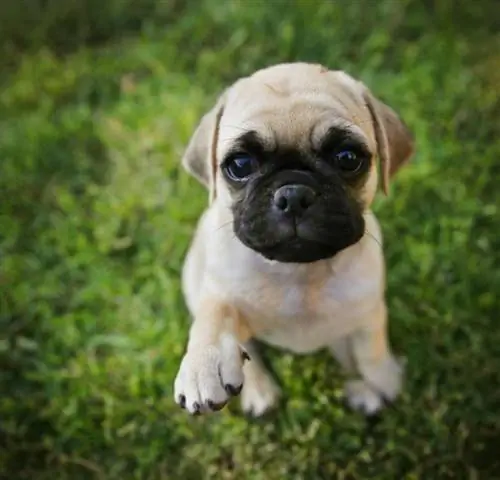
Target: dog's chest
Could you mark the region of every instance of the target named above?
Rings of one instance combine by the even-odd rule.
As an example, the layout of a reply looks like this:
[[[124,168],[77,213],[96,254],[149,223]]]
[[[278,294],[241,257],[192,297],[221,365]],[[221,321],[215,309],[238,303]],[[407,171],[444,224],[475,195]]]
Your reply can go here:
[[[375,277],[357,275],[353,272],[337,277],[325,267],[325,271],[315,271],[311,274],[302,274],[296,271],[259,275],[255,273],[237,279],[238,273],[234,271],[234,280],[228,288],[231,296],[241,311],[256,337],[271,344],[298,352],[309,352],[326,346],[336,339],[349,333],[360,326],[360,322],[366,320],[366,311],[372,308],[378,297],[380,286]]]

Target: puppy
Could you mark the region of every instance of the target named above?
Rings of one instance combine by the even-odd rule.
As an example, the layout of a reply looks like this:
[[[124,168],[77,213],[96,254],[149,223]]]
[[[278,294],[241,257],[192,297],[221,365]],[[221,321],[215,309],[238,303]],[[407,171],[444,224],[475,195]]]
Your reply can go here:
[[[275,406],[281,392],[261,361],[252,342],[256,340],[301,354],[328,348],[350,376],[344,388],[349,406],[370,415],[382,408],[385,400],[394,400],[402,387],[403,369],[388,345],[384,262],[381,230],[370,208],[376,194],[380,177],[382,189],[387,194],[389,179],[413,155],[413,137],[395,112],[372,95],[367,87],[342,71],[331,71],[322,66],[304,63],[276,64],[237,81],[223,93],[214,108],[203,117],[187,147],[182,165],[209,190],[209,206],[201,217],[183,267],[182,288],[192,321],[187,349],[174,384],[175,401],[193,415],[221,409],[231,397],[240,393],[243,411],[258,416]]]

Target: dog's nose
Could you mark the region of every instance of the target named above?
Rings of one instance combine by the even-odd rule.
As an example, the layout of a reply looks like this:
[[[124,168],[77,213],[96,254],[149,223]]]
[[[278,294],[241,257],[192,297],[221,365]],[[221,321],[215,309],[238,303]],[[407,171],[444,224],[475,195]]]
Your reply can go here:
[[[306,210],[314,203],[316,195],[313,189],[305,185],[295,184],[290,185],[286,185],[279,188],[274,195],[274,206],[281,212],[296,216],[301,214]]]

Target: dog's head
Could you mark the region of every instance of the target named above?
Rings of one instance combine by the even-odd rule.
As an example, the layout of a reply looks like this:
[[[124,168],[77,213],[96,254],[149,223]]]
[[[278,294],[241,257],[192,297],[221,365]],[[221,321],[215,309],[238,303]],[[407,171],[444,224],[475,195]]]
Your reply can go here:
[[[413,153],[412,136],[394,111],[373,96],[363,84],[341,71],[331,71],[319,65],[294,63],[278,65],[261,70],[236,82],[222,94],[214,108],[203,117],[188,145],[182,164],[209,189],[211,200],[232,212],[234,233],[242,243],[269,259],[284,262],[311,262],[330,257],[361,239],[365,231],[363,214],[370,206],[377,190],[379,170],[383,191],[387,193],[389,179]]]

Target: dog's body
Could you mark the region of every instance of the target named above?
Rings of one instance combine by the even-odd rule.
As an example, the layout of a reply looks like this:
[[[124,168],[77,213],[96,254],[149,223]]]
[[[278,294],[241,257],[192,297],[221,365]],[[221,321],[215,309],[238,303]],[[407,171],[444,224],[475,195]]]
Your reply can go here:
[[[230,299],[232,304],[238,309],[255,338],[296,353],[308,353],[323,348],[363,327],[370,328],[374,323],[374,313],[380,306],[384,291],[383,258],[381,248],[381,239],[377,221],[372,213],[367,213],[367,234],[357,243],[349,247],[333,258],[303,265],[287,264],[267,260],[246,247],[233,236],[224,231],[228,226],[222,228],[215,209],[209,209],[202,218],[194,241],[185,263],[183,287],[188,306],[194,316],[202,291],[201,286],[203,282],[209,284],[214,296]]]
[[[211,201],[199,224],[183,269],[183,290],[193,321],[188,348],[176,380],[175,399],[192,413],[216,410],[242,387],[243,409],[259,416],[274,405],[280,393],[252,346],[252,338],[301,354],[328,347],[348,372],[362,378],[347,382],[347,396],[351,406],[372,414],[381,408],[384,399],[394,399],[401,387],[402,369],[391,353],[387,341],[387,316],[385,302],[385,271],[380,227],[370,208],[379,183],[375,157],[381,158],[383,187],[386,191],[388,179],[412,153],[412,141],[404,125],[390,109],[373,98],[363,85],[341,72],[331,72],[320,66],[299,63],[272,66],[236,83],[223,95],[214,109],[203,118],[184,156],[184,166],[210,189]],[[251,360],[246,363],[241,350],[250,352]]]

